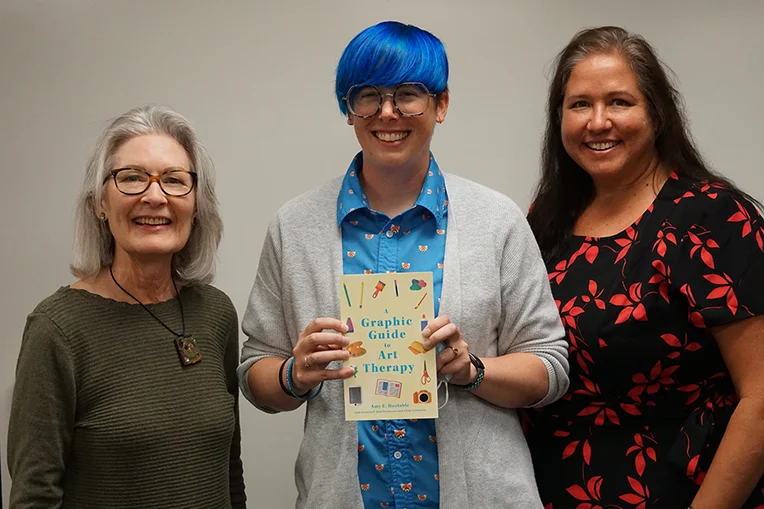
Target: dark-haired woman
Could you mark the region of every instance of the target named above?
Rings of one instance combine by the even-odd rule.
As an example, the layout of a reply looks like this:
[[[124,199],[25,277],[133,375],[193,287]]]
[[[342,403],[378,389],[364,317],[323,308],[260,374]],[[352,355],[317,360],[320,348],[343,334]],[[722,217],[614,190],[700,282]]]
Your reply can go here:
[[[560,402],[527,414],[528,436],[542,499],[547,508],[664,508],[727,509],[760,507],[764,502],[761,479],[764,468],[764,379],[758,372],[764,361],[764,223],[751,198],[708,168],[691,141],[681,109],[679,96],[650,45],[643,39],[615,26],[580,31],[559,55],[550,91],[542,177],[528,220],[539,242],[570,344],[571,390]]]

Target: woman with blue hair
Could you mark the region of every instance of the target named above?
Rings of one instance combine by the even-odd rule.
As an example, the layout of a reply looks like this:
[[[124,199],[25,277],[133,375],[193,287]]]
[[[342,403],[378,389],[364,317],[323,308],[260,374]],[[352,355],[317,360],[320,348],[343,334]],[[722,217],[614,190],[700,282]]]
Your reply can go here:
[[[387,21],[362,31],[349,43],[337,65],[336,98],[361,147],[344,176],[294,199],[281,208],[269,228],[243,324],[247,336],[238,373],[242,390],[248,400],[266,412],[291,411],[308,401],[304,436],[296,466],[297,508],[405,508],[540,508],[532,467],[515,408],[549,404],[563,395],[568,387],[566,345],[556,306],[552,298],[540,253],[521,210],[505,196],[454,175],[441,172],[429,149],[436,124],[444,122],[449,104],[447,56],[440,40],[418,27]],[[353,376],[353,369],[340,367],[349,357],[346,325],[341,320],[337,281],[341,274],[400,272],[432,271],[436,317],[424,328],[425,348],[438,347],[437,368],[449,395],[438,419],[350,421],[344,419],[343,379]]]

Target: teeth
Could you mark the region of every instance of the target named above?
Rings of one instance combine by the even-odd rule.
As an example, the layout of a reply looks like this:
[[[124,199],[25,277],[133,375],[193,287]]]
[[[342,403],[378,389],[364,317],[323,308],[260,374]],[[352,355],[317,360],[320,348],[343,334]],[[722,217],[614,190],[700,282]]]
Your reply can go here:
[[[398,141],[403,139],[408,136],[408,132],[400,132],[390,133],[376,132],[375,134],[377,138],[383,141],[390,142]]]
[[[617,145],[619,143],[615,141],[608,141],[610,142],[588,143],[586,144],[588,147],[594,150],[606,150],[611,148]]]
[[[135,219],[136,224],[155,225],[163,225],[170,223],[169,219],[163,218],[140,217]]]

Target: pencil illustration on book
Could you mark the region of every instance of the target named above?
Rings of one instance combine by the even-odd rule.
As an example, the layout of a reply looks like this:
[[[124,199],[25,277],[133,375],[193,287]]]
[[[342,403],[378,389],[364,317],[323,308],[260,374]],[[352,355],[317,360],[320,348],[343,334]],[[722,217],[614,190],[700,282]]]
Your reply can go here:
[[[341,296],[341,320],[348,325],[347,336],[351,343],[346,347],[351,357],[343,365],[353,367],[355,375],[344,381],[345,420],[405,419],[410,418],[436,418],[438,414],[435,348],[427,351],[424,347],[422,333],[428,322],[428,317],[434,317],[434,304],[431,291],[432,272],[402,273],[348,275],[340,276],[338,288]],[[412,283],[399,285],[398,278]]]

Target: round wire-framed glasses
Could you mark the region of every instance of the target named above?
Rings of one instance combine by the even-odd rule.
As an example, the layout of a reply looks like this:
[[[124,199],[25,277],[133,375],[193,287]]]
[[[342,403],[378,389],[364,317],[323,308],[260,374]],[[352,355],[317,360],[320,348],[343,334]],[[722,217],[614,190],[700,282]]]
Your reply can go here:
[[[401,116],[410,117],[420,116],[425,112],[429,104],[430,97],[436,97],[436,94],[432,94],[423,83],[415,82],[404,82],[395,87],[392,91],[382,92],[378,87],[371,85],[355,85],[351,87],[343,98],[346,102],[348,109],[355,117],[368,118],[375,116],[381,109],[385,98],[390,96],[396,109]]]

